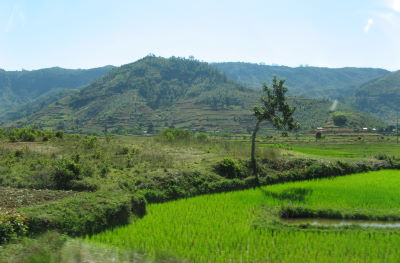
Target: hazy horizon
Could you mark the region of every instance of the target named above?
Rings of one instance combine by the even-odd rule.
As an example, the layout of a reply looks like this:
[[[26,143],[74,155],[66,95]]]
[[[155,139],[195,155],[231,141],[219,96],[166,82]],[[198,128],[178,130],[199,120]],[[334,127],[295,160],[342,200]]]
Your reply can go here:
[[[294,68],[307,67],[314,67],[334,69],[349,68],[367,68],[382,69],[394,72],[398,70],[392,70],[383,68],[371,67],[353,67],[351,66],[335,67],[317,66],[305,64],[303,64],[296,66],[291,66],[280,64],[272,63],[274,64],[268,64],[264,62],[258,62],[236,61],[205,61],[197,58],[193,58],[200,61],[201,62],[210,63],[208,64],[219,63],[243,63],[259,65],[264,66],[274,66]],[[55,65],[56,66],[52,66],[41,68],[27,69],[23,68],[19,69],[15,69],[7,70],[9,69],[0,68],[0,70],[11,71],[32,71],[46,69],[54,68],[58,68],[76,70],[84,70],[104,67],[109,66],[114,67],[118,67],[129,64],[133,63],[144,58],[148,55],[147,55],[145,56],[140,58],[134,61],[129,62],[125,64],[117,65],[108,64],[92,67],[82,68],[84,67],[68,68],[64,67]],[[177,57],[187,59],[189,59],[189,57],[172,56],[170,57],[163,57],[165,58]],[[161,57],[163,56],[157,56],[157,55],[153,53],[149,54],[149,55],[153,55],[157,57]]]

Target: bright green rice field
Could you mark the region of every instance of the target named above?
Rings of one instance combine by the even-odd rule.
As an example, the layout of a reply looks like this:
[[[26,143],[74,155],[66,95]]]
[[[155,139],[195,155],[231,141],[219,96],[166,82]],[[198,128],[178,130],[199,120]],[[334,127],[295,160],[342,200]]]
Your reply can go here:
[[[323,158],[354,158],[373,157],[379,155],[385,154],[386,155],[400,157],[400,144],[386,143],[342,143],[320,144],[317,143],[313,144],[298,144],[290,145],[290,149],[294,151],[311,155],[316,157]]]
[[[307,189],[303,200],[294,201],[294,205],[304,205],[313,207],[379,209],[385,211],[400,210],[400,171],[392,170],[385,170],[329,179],[289,183],[269,186],[257,189],[202,196],[160,204],[152,204],[148,206],[148,214],[130,225],[111,230],[86,238],[86,242],[106,244],[124,249],[130,249],[143,252],[155,259],[161,255],[168,255],[191,262],[400,262],[400,232],[396,230],[380,230],[364,228],[346,229],[342,228],[332,229],[314,229],[259,227],[254,227],[254,222],[260,219],[264,206],[276,206],[288,204],[288,200],[274,198],[264,192],[282,193],[295,189]]]

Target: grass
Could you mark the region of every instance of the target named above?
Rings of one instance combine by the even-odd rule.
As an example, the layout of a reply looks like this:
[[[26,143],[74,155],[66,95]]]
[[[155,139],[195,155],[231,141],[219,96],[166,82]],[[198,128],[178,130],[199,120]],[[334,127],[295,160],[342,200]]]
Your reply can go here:
[[[349,157],[356,157],[357,155],[358,154],[346,152],[342,151],[326,149],[311,148],[303,147],[290,147],[291,150],[297,152],[299,152],[311,155],[316,155],[320,157],[338,158]]]
[[[352,158],[373,157],[382,154],[393,156],[400,157],[400,144],[388,143],[337,143],[333,144],[295,144],[289,148],[294,151],[304,153],[312,155],[316,157],[346,158],[348,157]]]
[[[391,170],[367,173],[329,179],[281,184],[256,189],[212,195],[208,195],[161,204],[148,205],[148,214],[143,218],[128,226],[112,229],[85,239],[89,243],[102,243],[121,248],[145,252],[152,257],[167,254],[193,262],[398,262],[400,258],[397,249],[400,244],[400,235],[396,232],[361,229],[337,229],[333,231],[313,229],[307,230],[263,227],[257,228],[254,224],[263,212],[262,206],[269,205],[301,204],[329,208],[331,207],[377,209],[375,208],[391,210],[397,208],[400,200],[397,191],[400,185],[400,172]],[[290,189],[308,189],[304,191],[292,191],[290,195]],[[266,194],[266,191],[275,193],[275,195]],[[300,194],[300,198],[295,197]]]
[[[266,187],[265,189],[272,193],[278,194],[283,198],[276,198],[272,199],[267,203],[271,205],[291,203],[300,204],[305,204],[309,206],[324,207],[358,208],[365,209],[399,209],[400,197],[396,188],[400,186],[400,171],[394,170],[383,170],[376,172],[371,172],[356,174],[349,177],[337,177],[330,179],[324,179],[282,184]],[[289,198],[295,196],[295,192],[300,193],[296,198]],[[304,191],[299,191],[301,189]]]

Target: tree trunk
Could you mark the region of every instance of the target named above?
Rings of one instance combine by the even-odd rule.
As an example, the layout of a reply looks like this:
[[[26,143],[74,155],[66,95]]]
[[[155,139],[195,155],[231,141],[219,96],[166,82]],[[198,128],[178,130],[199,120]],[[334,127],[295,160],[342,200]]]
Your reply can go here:
[[[257,120],[255,127],[252,134],[251,151],[251,164],[253,171],[253,175],[256,175],[257,171],[257,166],[255,156],[255,149],[256,147],[255,142],[257,133],[260,127],[261,120]],[[257,178],[258,180],[258,175]]]

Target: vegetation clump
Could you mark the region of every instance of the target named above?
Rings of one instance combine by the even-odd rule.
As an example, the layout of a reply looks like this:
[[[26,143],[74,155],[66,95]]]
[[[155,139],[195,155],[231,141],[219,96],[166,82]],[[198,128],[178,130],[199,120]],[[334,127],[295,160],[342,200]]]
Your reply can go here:
[[[193,136],[191,132],[187,130],[183,130],[174,128],[173,128],[164,129],[164,130],[158,134],[158,139],[165,142],[169,142],[186,141],[192,138]]]
[[[237,160],[231,157],[225,157],[222,161],[215,166],[215,169],[218,174],[226,178],[231,178],[229,179],[236,178],[245,178],[248,174],[245,167]]]
[[[77,195],[60,200],[34,207],[21,208],[19,211],[26,216],[30,233],[42,233],[50,230],[54,230],[71,235],[76,236],[87,234],[92,234],[113,226],[129,223],[133,216],[143,216],[146,212],[145,200],[139,196],[134,196],[121,192],[116,192],[110,193],[98,191],[94,193],[81,193]]]
[[[73,182],[82,179],[81,171],[81,167],[75,161],[68,159],[62,159],[57,161],[54,173],[54,182],[57,189],[69,190],[73,187]]]
[[[20,236],[26,235],[28,232],[28,223],[27,225],[28,218],[17,213],[11,210],[7,210],[0,207],[0,245],[5,243],[11,240],[15,239]]]

